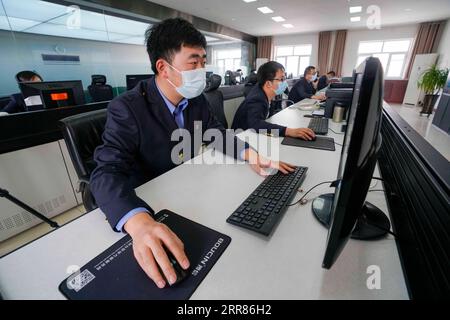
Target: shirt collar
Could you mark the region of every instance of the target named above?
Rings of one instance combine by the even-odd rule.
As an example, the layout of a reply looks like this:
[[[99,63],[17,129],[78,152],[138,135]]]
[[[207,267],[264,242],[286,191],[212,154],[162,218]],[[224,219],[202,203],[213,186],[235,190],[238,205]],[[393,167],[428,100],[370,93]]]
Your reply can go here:
[[[155,83],[159,93],[163,99],[165,103],[165,104],[171,113],[172,114],[174,114],[174,112],[177,108],[178,107],[181,113],[182,112],[186,109],[186,108],[188,105],[188,99],[184,98],[179,102],[177,106],[176,106],[169,101],[162,92],[157,84],[156,80]]]

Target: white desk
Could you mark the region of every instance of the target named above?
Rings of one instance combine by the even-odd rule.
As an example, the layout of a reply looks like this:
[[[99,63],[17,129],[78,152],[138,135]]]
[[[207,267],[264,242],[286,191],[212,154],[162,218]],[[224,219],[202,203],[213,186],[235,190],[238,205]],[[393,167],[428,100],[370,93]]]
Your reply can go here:
[[[231,236],[232,242],[220,259],[192,296],[192,299],[407,299],[408,295],[395,241],[391,236],[379,241],[362,241],[350,240],[331,270],[321,269],[328,231],[311,214],[311,202],[304,206],[293,206],[286,213],[278,226],[269,238],[229,224],[225,220],[264,179],[252,171],[250,166],[241,164],[227,165],[195,165],[186,163],[147,183],[137,189],[137,193],[156,210],[167,208],[188,218]],[[65,272],[70,265],[83,265],[118,240],[122,235],[113,232],[99,209],[95,210],[5,257],[0,260],[0,290],[5,299],[64,299],[58,288],[59,283],[69,275]],[[336,145],[336,152],[284,146],[280,145],[281,160],[295,164],[310,167],[303,185],[305,190],[319,182],[336,179],[341,147]],[[272,122],[295,127],[307,125],[309,119],[301,116],[307,112],[289,108],[272,117]],[[370,265],[378,265],[381,270],[381,289],[368,290],[366,281],[369,276],[366,271]],[[367,199],[384,211],[388,212],[383,192],[370,192]],[[325,185],[311,192],[310,198],[332,190]],[[342,143],[344,135],[336,135],[330,131],[329,136]],[[262,137],[279,145],[281,138]],[[249,135],[253,144],[257,136],[251,133],[243,133]],[[383,186],[378,183],[376,190]],[[208,150],[204,156],[210,155]]]

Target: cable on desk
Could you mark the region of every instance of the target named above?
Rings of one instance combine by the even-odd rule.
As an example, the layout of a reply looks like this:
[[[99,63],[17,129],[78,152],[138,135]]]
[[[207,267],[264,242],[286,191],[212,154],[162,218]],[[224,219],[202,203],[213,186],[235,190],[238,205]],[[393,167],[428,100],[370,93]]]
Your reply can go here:
[[[388,183],[383,179],[379,177],[372,177],[373,180],[377,180],[382,182],[383,184],[387,186],[390,191],[391,196],[392,195],[396,195],[395,194],[389,183]]]
[[[339,135],[343,135],[346,133],[340,133],[335,131],[329,127],[328,129],[334,133]]]
[[[377,186],[378,182],[379,181],[375,181],[375,184],[374,185],[370,185],[369,188],[369,190],[371,190]]]
[[[327,181],[319,183],[309,189],[300,199],[293,203],[286,206],[291,206],[295,205],[299,203],[304,206],[308,201],[304,199],[309,192],[321,185],[328,183],[330,183],[330,187],[335,187],[339,181],[340,180],[336,180],[332,181]],[[367,223],[383,231],[384,231],[393,236],[397,239],[399,239],[399,238],[396,233],[377,224],[369,221],[367,221]],[[368,192],[374,191],[378,191],[385,192],[385,191],[381,189],[378,189],[374,190],[369,190]],[[300,192],[300,190],[297,191]]]
[[[370,221],[366,221],[369,225],[373,226],[383,231],[384,231],[393,236],[397,239],[399,239],[398,235],[389,229],[387,229],[377,224]]]
[[[311,188],[297,201],[291,204],[290,204],[286,206],[291,206],[295,205],[299,203],[302,205],[306,204],[308,200],[304,199],[307,194],[314,189],[319,186],[325,184],[329,183],[331,184],[330,187],[332,187],[335,185],[333,184],[337,182],[336,180],[334,181],[328,181],[322,182],[318,184],[317,184]]]
[[[335,144],[342,147],[343,145],[336,142],[334,142]]]

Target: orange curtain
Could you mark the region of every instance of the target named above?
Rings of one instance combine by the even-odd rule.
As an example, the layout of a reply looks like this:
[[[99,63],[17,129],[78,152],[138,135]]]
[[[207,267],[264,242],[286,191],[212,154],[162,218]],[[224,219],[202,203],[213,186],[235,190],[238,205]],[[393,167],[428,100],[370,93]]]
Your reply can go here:
[[[347,30],[338,30],[337,32],[336,30],[336,35],[333,53],[331,63],[330,69],[336,72],[336,77],[341,77],[342,67],[345,47]]]
[[[328,59],[331,48],[331,31],[325,31],[319,33],[319,37],[318,58],[318,69],[321,75],[322,75],[326,74],[329,70]]]
[[[436,52],[446,21],[437,21],[435,22],[428,22],[420,24],[418,32],[416,36],[414,45],[407,71],[405,75],[405,79],[408,79],[411,71],[415,56],[418,54],[423,54],[432,53]]]
[[[272,37],[270,36],[265,36],[263,37],[258,37],[257,42],[257,58],[265,58],[271,60],[272,42]]]

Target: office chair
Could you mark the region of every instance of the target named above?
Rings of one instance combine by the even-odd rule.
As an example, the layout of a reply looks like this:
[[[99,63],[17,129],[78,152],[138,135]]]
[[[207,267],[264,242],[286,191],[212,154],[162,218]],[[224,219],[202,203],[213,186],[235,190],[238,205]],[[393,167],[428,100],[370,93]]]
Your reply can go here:
[[[60,120],[60,126],[73,164],[78,177],[78,188],[82,195],[83,204],[88,211],[94,210],[97,206],[94,198],[90,190],[89,184],[90,176],[96,165],[93,157],[96,147],[103,143],[102,137],[105,127],[107,115],[107,110],[104,109],[80,114]]]
[[[0,111],[8,105],[11,100],[11,98],[9,97],[1,97],[0,100]]]
[[[225,78],[224,83],[226,85],[236,85],[237,83],[236,76],[235,72],[231,71],[232,70],[227,70],[225,74]]]
[[[92,75],[92,81],[91,85],[88,86],[88,90],[93,102],[109,101],[113,99],[113,90],[111,86],[106,84],[106,76],[102,75]]]
[[[208,78],[207,84],[208,84],[203,93],[210,105],[212,112],[219,122],[226,128],[228,128],[228,124],[225,116],[224,109],[224,101],[222,92],[218,89],[221,84],[222,79],[221,75],[213,74]]]
[[[246,82],[244,86],[244,96],[245,98],[248,94],[253,88],[257,83],[257,75],[253,73],[247,77]]]

